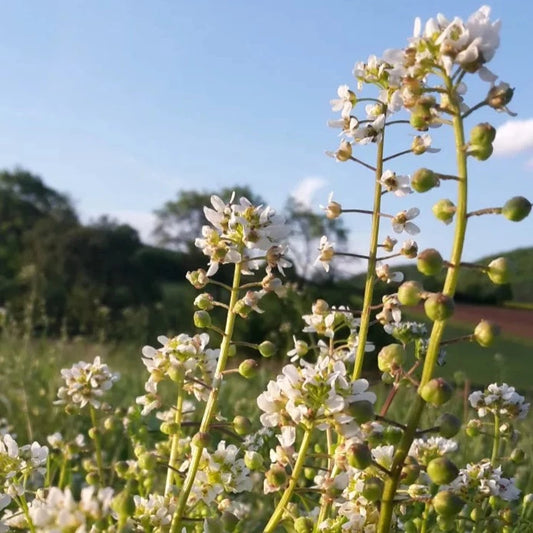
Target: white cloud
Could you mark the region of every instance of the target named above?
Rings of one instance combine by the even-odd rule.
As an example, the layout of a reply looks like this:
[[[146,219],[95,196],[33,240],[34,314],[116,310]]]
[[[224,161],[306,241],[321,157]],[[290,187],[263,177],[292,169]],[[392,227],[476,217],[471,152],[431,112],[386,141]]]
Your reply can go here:
[[[533,150],[533,119],[525,120],[509,120],[497,129],[496,137],[493,145],[495,155],[510,155],[530,150]]]
[[[104,214],[108,216],[112,219],[115,219],[122,223],[128,224],[138,231],[142,242],[150,244],[154,244],[154,240],[151,234],[155,226],[156,221],[156,217],[153,213],[149,212],[130,210],[117,210],[108,212]],[[93,221],[104,213],[90,212],[81,214],[82,221],[86,223],[92,221]]]
[[[301,204],[310,209],[315,207],[314,194],[320,189],[324,187],[327,183],[325,179],[318,177],[307,177],[300,181],[291,194],[291,196]]]

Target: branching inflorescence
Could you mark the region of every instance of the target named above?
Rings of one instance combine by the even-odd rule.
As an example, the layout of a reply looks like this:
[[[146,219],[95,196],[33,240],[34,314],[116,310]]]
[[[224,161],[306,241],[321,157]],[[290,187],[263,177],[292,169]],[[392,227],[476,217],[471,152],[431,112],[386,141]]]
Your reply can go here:
[[[20,447],[11,433],[0,432],[0,530],[61,531],[249,532],[253,531],[326,532],[532,531],[531,495],[522,495],[513,476],[525,453],[516,446],[515,422],[527,416],[529,405],[512,386],[493,384],[468,396],[476,415],[464,425],[454,413],[434,413],[454,395],[450,383],[435,374],[449,344],[471,341],[488,348],[500,329],[483,319],[472,333],[453,339],[442,338],[452,313],[460,268],[473,268],[496,284],[508,283],[510,266],[503,257],[482,266],[462,262],[468,218],[493,213],[518,222],[529,214],[532,204],[523,197],[513,197],[502,206],[468,211],[468,159],[487,160],[491,154],[496,129],[486,122],[475,125],[466,137],[464,121],[482,106],[506,112],[514,91],[486,68],[499,45],[499,22],[489,21],[490,8],[483,6],[465,22],[440,15],[422,25],[418,19],[407,46],[355,65],[356,88],[341,86],[331,108],[341,116],[329,124],[341,130],[340,146],[328,154],[338,161],[358,163],[374,184],[372,208],[349,208],[330,197],[323,211],[330,220],[343,216],[371,216],[369,249],[365,255],[338,251],[325,235],[320,241],[317,262],[327,271],[337,255],[367,260],[367,273],[361,309],[332,305],[319,298],[294,329],[294,346],[285,354],[290,360],[256,397],[256,422],[236,412],[232,421],[221,414],[220,393],[232,380],[254,376],[258,360],[239,358],[239,348],[255,349],[262,357],[271,357],[278,349],[269,339],[257,344],[238,338],[236,324],[262,311],[262,300],[269,294],[284,296],[283,270],[289,267],[286,224],[270,207],[252,205],[246,198],[213,198],[204,211],[208,222],[195,244],[208,257],[208,268],[187,273],[188,282],[202,292],[194,299],[196,333],[159,337],[159,347],[144,346],[141,357],[148,373],[144,392],[128,410],[114,409],[103,399],[118,377],[99,358],[61,371],[65,384],[59,389],[57,402],[70,415],[86,416],[89,440],[82,434],[50,434],[49,448],[35,443]],[[455,199],[442,199],[432,207],[437,220],[454,225],[452,252],[447,261],[435,247],[421,250],[411,237],[419,233],[417,206],[401,206],[393,213],[382,212],[382,198],[392,194],[401,201],[439,186],[456,190]],[[456,172],[452,175],[421,167],[407,177],[390,167],[398,158],[435,153],[428,130],[437,127],[453,129]],[[368,328],[380,324],[393,341],[379,349],[376,363],[387,391],[381,401],[361,374],[366,355],[375,350]],[[446,272],[441,291],[433,292],[393,270],[388,261],[396,257],[416,259],[418,270],[427,277]],[[488,454],[460,467],[454,457],[460,447],[455,438],[463,426],[468,439],[489,440]],[[406,127],[417,132],[409,146],[386,156],[387,130]],[[488,85],[481,101],[469,107],[465,79],[476,74]],[[427,322],[404,321],[403,309],[423,303]],[[394,406],[400,396],[409,398],[409,412],[400,420]],[[375,161],[366,163],[357,151],[364,145],[376,146]],[[378,283],[399,287],[376,303],[375,288]],[[233,269],[231,285],[217,276],[222,269]],[[399,248],[388,232],[409,235]]]

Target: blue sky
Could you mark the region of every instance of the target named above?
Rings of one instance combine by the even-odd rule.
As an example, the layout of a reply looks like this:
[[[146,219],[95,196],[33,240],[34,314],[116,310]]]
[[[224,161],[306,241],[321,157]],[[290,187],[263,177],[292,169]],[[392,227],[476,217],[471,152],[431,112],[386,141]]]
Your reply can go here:
[[[3,74],[0,89],[0,168],[24,167],[42,176],[50,186],[70,194],[85,220],[105,212],[137,226],[145,237],[151,224],[151,213],[182,189],[209,189],[245,183],[279,208],[291,193],[314,206],[326,202],[330,190],[347,207],[369,208],[373,176],[358,165],[337,163],[323,154],[337,147],[337,132],[325,126],[328,119],[337,118],[328,105],[339,84],[355,84],[351,73],[354,63],[386,49],[405,46],[417,15],[424,20],[440,12],[465,18],[480,6],[480,2],[348,1],[196,1],[82,0],[4,2],[0,55]],[[492,17],[503,19],[501,46],[489,67],[517,90],[510,107],[520,115],[498,135],[498,153],[486,163],[472,162],[471,208],[502,205],[507,198],[520,194],[533,199],[533,117],[531,61],[533,4],[526,2],[492,1]],[[470,223],[466,259],[533,243],[533,218],[517,225],[498,217],[482,217]],[[385,208],[393,212],[415,206],[421,208],[419,245],[448,250],[452,230],[433,220],[429,208],[441,197],[453,197],[453,186],[448,183],[433,192],[404,199],[386,198]],[[388,168],[407,173],[424,166],[451,173],[450,156],[440,155],[402,159]],[[353,228],[353,252],[365,252],[369,220],[354,214],[346,223]],[[409,145],[412,132],[398,130],[386,151],[390,154]],[[486,112],[474,115],[471,124],[487,120],[500,127],[511,119],[505,114]],[[482,99],[488,86],[474,78],[468,79],[470,104]],[[372,163],[374,147],[361,147],[356,155]],[[451,138],[439,130],[434,133],[434,145],[443,146]]]

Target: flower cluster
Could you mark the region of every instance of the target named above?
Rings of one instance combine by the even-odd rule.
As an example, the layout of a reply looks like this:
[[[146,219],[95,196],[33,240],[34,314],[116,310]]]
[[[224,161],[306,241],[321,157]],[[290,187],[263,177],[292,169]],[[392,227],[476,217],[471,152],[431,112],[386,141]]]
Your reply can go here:
[[[261,250],[266,252],[273,247],[280,256],[274,262],[271,256],[268,267],[279,266],[283,267],[289,265],[280,252],[284,250],[282,241],[288,234],[288,229],[282,216],[277,215],[271,207],[255,206],[245,197],[241,197],[238,203],[233,203],[233,197],[227,205],[219,196],[213,195],[211,199],[212,208],[204,207],[204,214],[212,226],[203,226],[202,231],[202,237],[196,239],[195,244],[210,258],[209,267],[206,276],[212,276],[217,272],[220,264],[235,263],[247,263],[249,268],[254,269],[256,265],[250,253],[251,250]]]
[[[490,413],[493,415],[509,420],[525,418],[529,410],[529,403],[525,403],[525,398],[516,392],[515,388],[504,383],[501,385],[494,383],[488,386],[484,391],[475,391],[469,395],[469,400],[473,408],[477,410],[479,417],[483,417]]]
[[[98,355],[92,363],[81,361],[75,364],[69,369],[62,369],[61,374],[65,382],[65,386],[60,387],[58,391],[58,399],[55,404],[62,405],[69,405],[78,406],[82,408],[89,405],[97,409],[101,407],[101,398],[105,392],[109,390],[112,386],[119,378],[119,374],[111,372],[107,364],[101,363],[101,359]]]

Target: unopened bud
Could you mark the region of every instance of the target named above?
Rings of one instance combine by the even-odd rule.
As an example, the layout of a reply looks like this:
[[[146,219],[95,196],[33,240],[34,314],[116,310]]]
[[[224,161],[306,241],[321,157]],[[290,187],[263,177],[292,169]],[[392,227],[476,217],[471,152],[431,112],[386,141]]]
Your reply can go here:
[[[424,401],[434,406],[440,406],[450,400],[453,390],[451,386],[442,378],[433,378],[422,387],[420,391],[420,395]]]
[[[244,460],[245,466],[249,469],[253,471],[260,470],[263,465],[263,457],[258,452],[254,451],[246,451],[244,455]]]
[[[204,293],[197,296],[194,301],[194,305],[199,309],[205,311],[209,311],[214,308],[213,301],[214,299],[212,295],[208,293]]]
[[[484,347],[488,347],[492,345],[494,341],[495,337],[499,336],[500,332],[500,327],[496,324],[490,321],[486,320],[481,320],[477,325],[474,331],[474,338],[478,344]]]
[[[238,368],[239,374],[247,379],[254,377],[257,373],[257,368],[258,370],[259,364],[253,359],[247,359],[240,364]]]
[[[454,302],[451,297],[441,293],[437,293],[429,295],[424,304],[424,309],[426,314],[432,321],[445,320],[451,317],[454,311]]]
[[[442,270],[443,264],[443,259],[440,253],[436,249],[430,248],[424,250],[418,254],[417,263],[417,268],[419,271],[427,276],[433,276],[437,274]]]
[[[456,206],[451,200],[447,199],[441,199],[432,207],[432,211],[435,217],[446,224],[450,224],[453,220],[453,218],[456,212]]]
[[[506,202],[502,209],[502,213],[504,217],[511,221],[518,222],[522,220],[528,216],[531,211],[532,205],[530,201],[524,197],[518,196],[510,199]]]
[[[431,170],[426,168],[421,168],[416,170],[411,179],[411,187],[417,192],[421,193],[426,192],[431,189],[440,185],[440,181],[437,174]]]
[[[209,280],[206,271],[202,269],[198,269],[198,270],[187,272],[186,279],[190,282],[193,287],[197,289],[201,289],[205,287]]]

